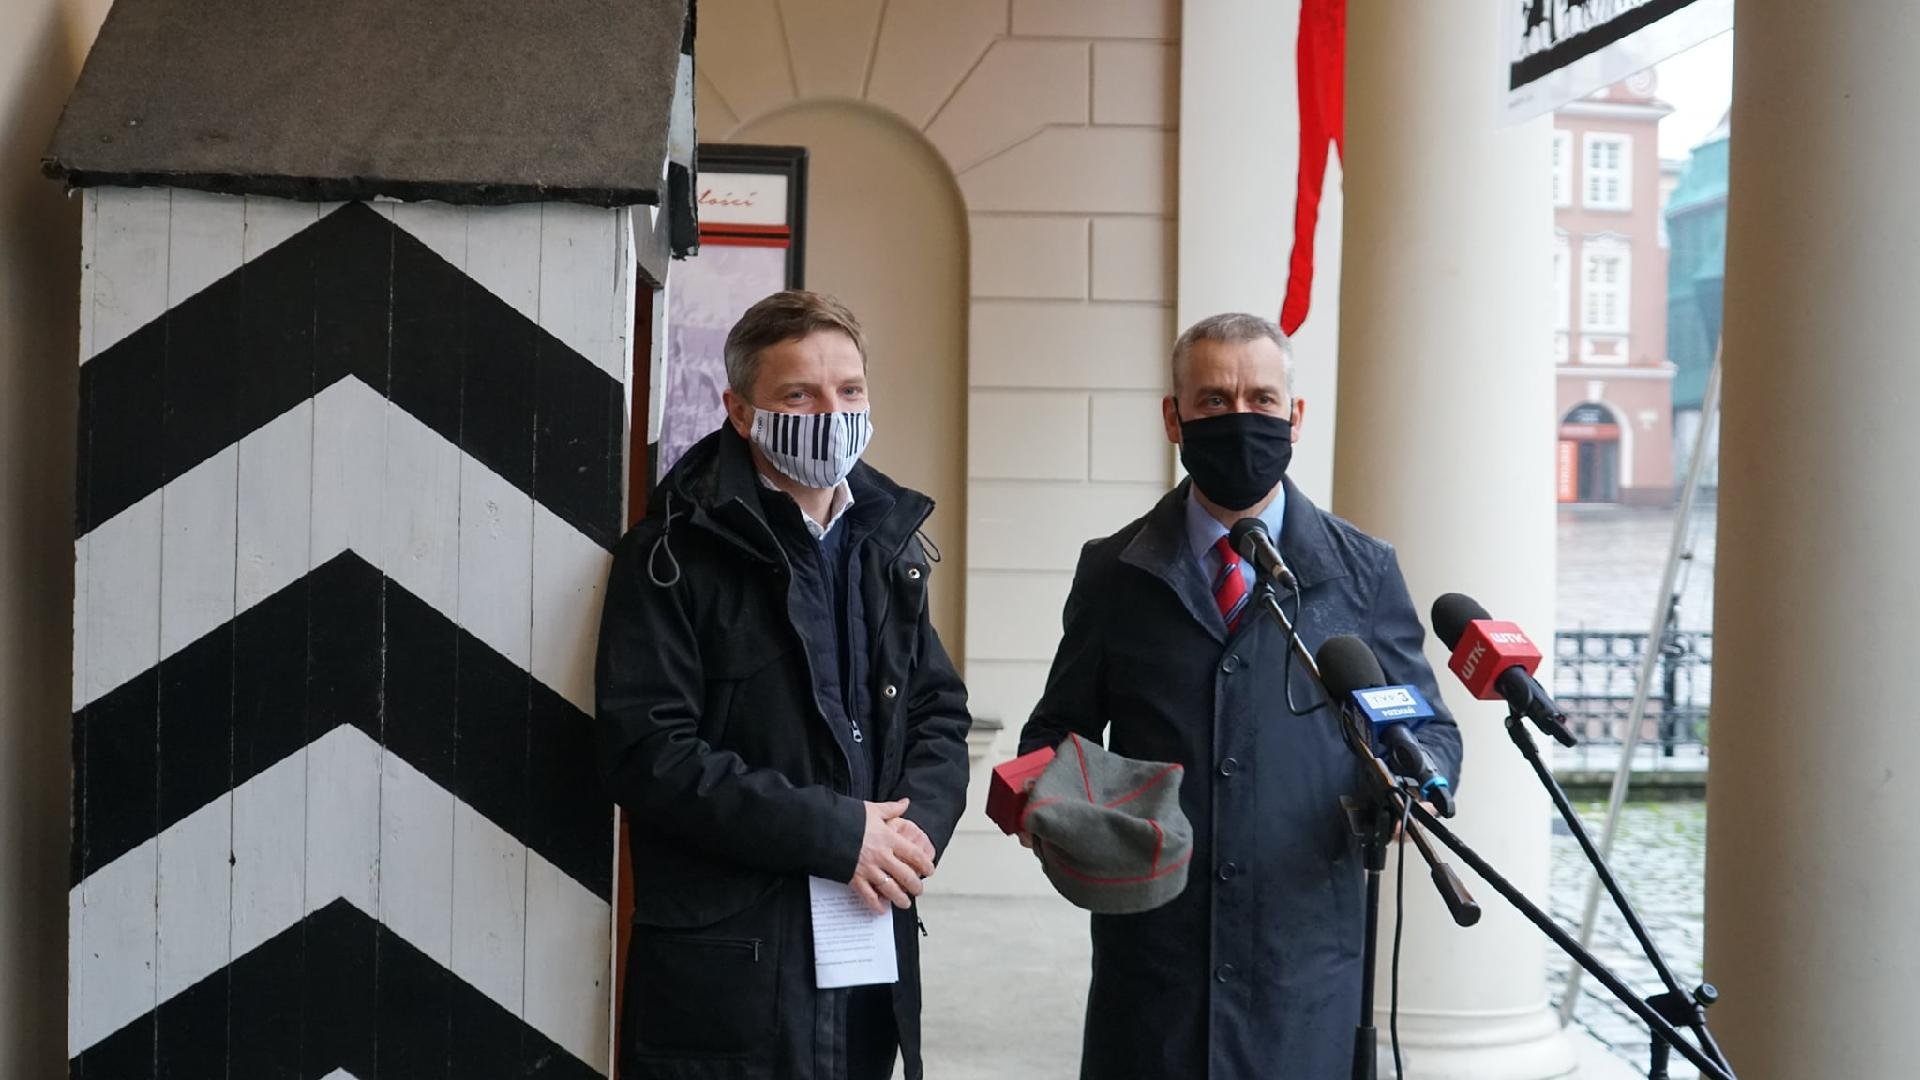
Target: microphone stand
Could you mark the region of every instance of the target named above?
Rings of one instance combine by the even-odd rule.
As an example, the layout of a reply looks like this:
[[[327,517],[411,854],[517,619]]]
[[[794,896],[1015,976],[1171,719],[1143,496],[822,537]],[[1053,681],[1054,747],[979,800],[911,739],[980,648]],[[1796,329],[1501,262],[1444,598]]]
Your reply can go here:
[[[1371,739],[1357,731],[1345,709],[1336,709],[1345,742],[1368,764],[1367,772],[1377,780],[1368,796],[1341,799],[1350,824],[1362,840],[1367,886],[1361,1016],[1354,1042],[1353,1080],[1373,1080],[1377,1073],[1377,1033],[1372,1024],[1377,941],[1380,875],[1384,869],[1386,842],[1372,843],[1381,834],[1379,808],[1403,799],[1406,812],[1437,837],[1647,1025],[1652,1033],[1650,1080],[1666,1080],[1669,1051],[1674,1049],[1696,1066],[1707,1080],[1735,1080],[1732,1068],[1705,1026],[1704,1009],[1718,999],[1717,989],[1704,983],[1689,997],[1681,989],[1579,821],[1564,792],[1545,765],[1517,710],[1510,710],[1507,731],[1547,787],[1554,802],[1668,988],[1666,992],[1643,999],[1442,824],[1419,800],[1400,788],[1384,764],[1371,752]],[[1480,910],[1448,865],[1440,861],[1410,820],[1405,829],[1431,868],[1433,879],[1457,924],[1465,928],[1478,921]],[[1325,693],[1318,666],[1276,597],[1271,577],[1262,573],[1254,598],[1279,624],[1290,647]],[[1694,1029],[1704,1049],[1695,1046],[1678,1033],[1677,1024]],[[1384,834],[1391,837],[1391,819]]]
[[[1622,979],[1585,949],[1557,923],[1454,834],[1416,800],[1409,807],[1410,813],[1543,933],[1588,972],[1652,1030],[1656,1048],[1654,1056],[1656,1067],[1663,1070],[1667,1050],[1675,1051],[1695,1065],[1706,1080],[1736,1080],[1731,1068],[1688,1041],[1657,1008],[1635,995]]]
[[[1340,797],[1350,828],[1361,844],[1366,882],[1360,1013],[1354,1036],[1351,1080],[1377,1080],[1378,1032],[1373,1022],[1381,881],[1396,826],[1404,820],[1408,803],[1415,814],[1425,815],[1414,794],[1403,789],[1384,764],[1372,751],[1371,739],[1344,708],[1335,708],[1344,743],[1360,758],[1372,782],[1360,795]],[[1448,864],[1438,859],[1437,854],[1409,820],[1405,830],[1430,868],[1430,876],[1457,925],[1465,927],[1476,924],[1482,911]],[[1301,660],[1313,681],[1325,691],[1318,666],[1277,597],[1271,577],[1261,574],[1253,601],[1270,613],[1284,634],[1290,650]]]
[[[1360,1017],[1355,1029],[1350,1080],[1376,1080],[1378,1063],[1378,1033],[1374,1023],[1377,955],[1381,884],[1394,824],[1401,819],[1400,801],[1386,795],[1376,786],[1370,786],[1368,793],[1358,796],[1342,796],[1340,800],[1350,828],[1361,842],[1365,880],[1365,894]]]
[[[1544,761],[1518,710],[1511,710],[1505,724],[1510,737],[1547,790],[1555,806],[1666,989],[1663,993],[1647,997],[1644,1003],[1670,1025],[1690,1028],[1705,1054],[1730,1072],[1730,1064],[1706,1026],[1705,1009],[1719,999],[1716,987],[1704,982],[1690,994],[1682,990],[1667,962],[1579,818],[1565,792]],[[1652,1064],[1648,1075],[1651,1080],[1667,1080],[1667,1045],[1656,1037],[1651,1044]]]

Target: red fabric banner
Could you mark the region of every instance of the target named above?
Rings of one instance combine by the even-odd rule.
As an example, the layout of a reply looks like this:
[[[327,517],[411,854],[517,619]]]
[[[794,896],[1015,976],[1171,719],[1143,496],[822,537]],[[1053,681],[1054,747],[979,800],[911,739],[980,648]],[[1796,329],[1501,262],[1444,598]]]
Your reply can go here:
[[[1281,329],[1290,336],[1305,322],[1309,307],[1313,274],[1314,244],[1330,143],[1344,160],[1344,69],[1346,26],[1346,0],[1302,0],[1297,46],[1300,146],[1293,243],[1287,288],[1280,319]]]

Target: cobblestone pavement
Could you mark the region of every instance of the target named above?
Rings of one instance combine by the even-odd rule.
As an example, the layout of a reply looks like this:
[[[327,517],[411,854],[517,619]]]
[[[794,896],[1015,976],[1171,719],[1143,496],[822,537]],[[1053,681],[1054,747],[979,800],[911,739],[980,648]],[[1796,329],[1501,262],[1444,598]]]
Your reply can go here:
[[[1672,537],[1673,510],[1584,506],[1560,508],[1557,531],[1557,627],[1644,631],[1649,626]],[[1703,944],[1705,806],[1699,802],[1627,803],[1612,857],[1613,868],[1684,989],[1700,982]],[[1587,975],[1582,979],[1577,1022],[1620,1057],[1645,1071],[1649,1037],[1642,1023]],[[1686,630],[1712,627],[1716,508],[1710,503],[1699,507],[1692,523],[1693,560],[1681,567],[1679,623]],[[1658,979],[1621,919],[1604,896],[1593,940],[1595,955],[1644,994],[1659,989]],[[1551,911],[1569,931],[1576,931],[1590,874],[1575,839],[1555,822]],[[1683,747],[1677,759],[1655,759],[1653,749],[1643,746],[1637,768],[1704,768],[1704,753]],[[1613,764],[1599,747],[1557,755],[1559,767],[1606,768]],[[1604,803],[1577,804],[1596,841],[1604,821]],[[1565,983],[1567,962],[1554,956],[1548,979],[1557,1004]],[[1695,1077],[1697,1070],[1676,1055],[1671,1066],[1673,1077]]]
[[[1610,863],[1683,989],[1690,989],[1700,982],[1703,950],[1705,805],[1698,802],[1626,803]],[[1589,975],[1583,977],[1576,1021],[1612,1051],[1645,1073],[1649,1036],[1643,1024]],[[1644,996],[1661,989],[1657,976],[1604,893],[1592,943],[1595,956]],[[1576,932],[1588,880],[1587,864],[1574,838],[1555,822],[1550,912],[1569,932]],[[1605,803],[1575,804],[1596,843],[1604,821]],[[1549,985],[1557,1006],[1565,984],[1566,962],[1550,949]],[[1698,1071],[1676,1055],[1671,1066],[1673,1078],[1696,1077]]]

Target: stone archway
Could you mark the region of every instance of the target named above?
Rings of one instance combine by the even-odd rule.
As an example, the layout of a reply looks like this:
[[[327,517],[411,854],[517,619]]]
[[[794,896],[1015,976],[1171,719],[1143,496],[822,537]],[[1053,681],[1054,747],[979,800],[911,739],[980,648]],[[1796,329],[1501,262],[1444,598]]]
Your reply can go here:
[[[807,285],[846,301],[864,322],[872,360],[869,374],[875,411],[875,437],[866,459],[895,479],[933,497],[938,510],[924,529],[942,554],[943,564],[930,580],[933,621],[958,661],[964,640],[967,430],[966,403],[967,222],[950,170],[921,135],[889,113],[861,103],[828,99],[794,103],[736,129],[731,141],[809,147]]]
[[[1596,393],[1563,414],[1558,434],[1562,441],[1582,444],[1580,469],[1584,473],[1595,464],[1591,459],[1605,460],[1601,468],[1609,475],[1603,484],[1608,493],[1605,497],[1587,501],[1618,502],[1634,481],[1634,433],[1626,411]]]
[[[1173,0],[1038,2],[1030,0],[702,0],[696,53],[697,121],[702,141],[760,140],[806,110],[823,119],[826,104],[878,113],[919,136],[944,165],[965,211],[967,269],[964,374],[965,514],[941,513],[949,534],[964,538],[962,592],[965,631],[949,643],[964,659],[975,714],[1017,728],[1039,695],[1059,632],[1060,613],[1081,544],[1142,514],[1172,479],[1157,416],[1167,348],[1172,339],[1179,5]]]

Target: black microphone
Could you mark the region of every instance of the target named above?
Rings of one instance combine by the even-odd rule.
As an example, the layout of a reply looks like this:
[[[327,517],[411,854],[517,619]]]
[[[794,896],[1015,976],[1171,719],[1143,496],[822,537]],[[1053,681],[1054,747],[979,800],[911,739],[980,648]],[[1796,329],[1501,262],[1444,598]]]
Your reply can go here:
[[[1369,750],[1385,759],[1395,773],[1416,783],[1421,798],[1431,803],[1442,817],[1451,817],[1456,812],[1450,783],[1412,732],[1436,715],[1416,687],[1389,684],[1376,656],[1363,640],[1353,635],[1335,635],[1322,644],[1315,657],[1325,689],[1349,714],[1366,718],[1373,736]]]
[[[1291,592],[1298,592],[1298,583],[1274,543],[1263,520],[1256,516],[1248,516],[1236,522],[1229,531],[1230,545],[1245,558],[1252,562],[1280,585]]]
[[[1486,700],[1504,699],[1516,714],[1526,716],[1543,733],[1572,748],[1578,741],[1566,724],[1566,715],[1531,674],[1541,660],[1541,653],[1516,624],[1492,620],[1485,608],[1465,594],[1447,593],[1435,600],[1430,612],[1432,627],[1437,637],[1453,652],[1448,665],[1474,697]]]

